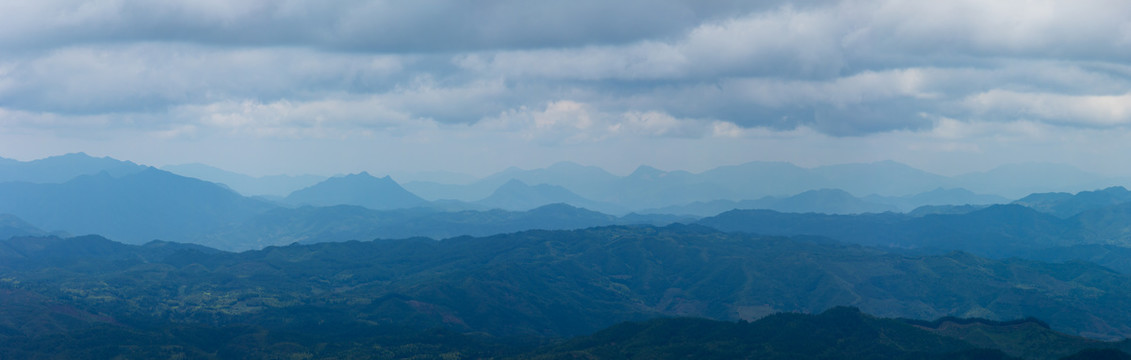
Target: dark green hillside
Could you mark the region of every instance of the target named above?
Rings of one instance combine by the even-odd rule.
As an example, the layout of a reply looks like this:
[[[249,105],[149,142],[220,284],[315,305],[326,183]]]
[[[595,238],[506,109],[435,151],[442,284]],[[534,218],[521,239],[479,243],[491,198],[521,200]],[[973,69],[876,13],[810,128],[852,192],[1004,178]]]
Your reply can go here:
[[[668,218],[656,216],[620,219],[616,217],[563,204],[552,204],[521,212],[499,210],[447,212],[421,208],[380,211],[355,206],[303,207],[293,209],[277,208],[256,216],[247,221],[201,237],[196,242],[227,250],[260,249],[267,246],[291,244],[388,238],[427,237],[438,239],[463,235],[482,236],[534,229],[554,230],[583,228],[624,223],[649,223],[654,220],[664,220]]]
[[[969,251],[984,255],[1006,257],[1037,249],[1075,245],[1096,241],[1075,219],[1062,219],[1019,205],[995,205],[966,213],[913,216],[894,214],[835,215],[781,213],[762,210],[734,210],[713,217],[701,219],[698,223],[725,231],[735,231],[768,235],[810,235],[825,236],[843,241],[867,245],[903,248],[925,248]]]
[[[692,316],[727,320],[752,319],[780,311],[819,312],[835,306],[850,305],[881,316],[927,319],[950,315],[1006,319],[1037,316],[1063,332],[1098,337],[1121,337],[1130,334],[1131,279],[1107,269],[1085,263],[1052,264],[1020,260],[990,260],[963,253],[917,257],[888,254],[880,250],[817,239],[764,237],[723,233],[699,226],[609,227],[569,231],[531,231],[479,238],[461,237],[438,241],[420,239],[333,243],[276,247],[242,253],[209,253],[190,247],[176,249],[165,243],[129,247],[97,238],[14,240],[0,243],[9,269],[1,273],[20,289],[64,300],[92,313],[123,314],[128,318],[152,317],[220,325],[307,306],[341,312],[354,321],[381,324],[404,324],[506,335],[557,336],[584,334],[621,321],[658,316]]]
[[[1131,241],[1131,202],[1086,210],[1068,218],[1060,218],[1030,207],[1014,204],[958,211],[941,210],[934,214],[929,210],[909,215],[890,214],[835,215],[782,213],[763,210],[735,210],[699,220],[697,223],[726,231],[735,231],[755,234],[784,236],[805,235],[826,236],[837,240],[868,245],[912,249],[923,249],[939,251],[960,250],[993,257],[1020,257],[1050,261],[1061,261],[1077,259],[1091,261],[1125,272],[1131,271],[1131,262],[1124,256]],[[1076,197],[1098,196],[1082,193]]]
[[[1106,348],[1131,350],[1131,342],[1126,340],[1118,342],[1106,342],[1075,336],[1066,335],[1055,331],[1042,321],[1032,318],[1001,322],[975,318],[966,319],[962,318],[947,317],[930,322],[920,321],[907,321],[911,324],[936,334],[965,341],[977,347],[998,349],[1012,356],[1028,359],[1057,359],[1090,349]]]
[[[816,315],[792,314],[775,314],[753,322],[724,322],[690,318],[660,319],[637,323],[622,323],[588,336],[583,336],[524,357],[531,359],[809,359],[1004,359],[1011,358],[1000,351],[980,349],[960,340],[935,334],[897,320],[881,319],[860,313],[857,309],[838,307]]]
[[[515,356],[531,345],[557,337],[589,334],[617,323],[666,316],[689,316],[723,320],[756,319],[779,312],[819,313],[846,304],[880,316],[931,319],[946,315],[1004,320],[1033,316],[1047,321],[1052,329],[1089,337],[1116,338],[1131,335],[1131,278],[1088,263],[1052,264],[1020,260],[991,260],[957,252],[942,256],[904,256],[818,238],[762,237],[725,233],[699,226],[678,225],[666,227],[608,227],[566,231],[531,231],[486,237],[460,237],[437,241],[424,238],[284,246],[240,253],[225,253],[193,245],[155,242],[140,246],[122,244],[94,236],[74,238],[16,238],[0,242],[0,348],[4,358],[27,358],[42,352],[66,354],[68,358],[161,357],[217,358],[288,356],[344,357],[375,352],[397,358],[416,353],[470,357]],[[734,355],[740,353],[827,358],[868,353],[885,359],[958,353],[962,356],[1001,358],[1000,354],[967,349],[987,346],[1010,354],[1033,355],[1018,348],[1079,350],[1091,345],[1123,346],[1052,333],[1050,329],[923,325],[919,328],[972,343],[973,347],[916,332],[890,331],[891,323],[841,309],[824,314],[844,326],[832,327],[802,315],[775,315],[746,330],[711,330],[710,323],[691,319],[684,330],[649,330],[634,336],[634,325],[622,325],[599,336],[625,336],[624,348],[556,348],[544,351],[621,351],[660,356],[630,347],[647,347],[661,335],[682,336],[687,346],[659,346],[657,351]],[[765,340],[773,349],[744,346],[737,336],[768,334],[757,328],[768,323],[778,337]],[[817,336],[812,342],[797,342],[801,334]]]

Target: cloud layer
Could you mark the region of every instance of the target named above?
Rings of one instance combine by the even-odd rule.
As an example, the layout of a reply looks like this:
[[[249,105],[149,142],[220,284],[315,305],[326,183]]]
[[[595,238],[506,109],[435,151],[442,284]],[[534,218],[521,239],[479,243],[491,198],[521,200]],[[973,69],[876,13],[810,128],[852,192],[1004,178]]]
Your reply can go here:
[[[125,135],[187,141],[251,139],[290,141],[429,141],[483,147],[504,139],[537,148],[609,143],[659,146],[670,141],[729,142],[800,136],[827,141],[877,141],[901,134],[948,142],[948,146],[915,145],[941,152],[987,151],[992,137],[955,137],[956,129],[1003,129],[1026,126],[1077,131],[1127,132],[1131,108],[1131,5],[1118,0],[1046,1],[1029,0],[924,2],[887,0],[782,2],[620,1],[531,2],[527,1],[343,1],[327,3],[303,1],[0,1],[0,132],[5,135],[79,139]]]

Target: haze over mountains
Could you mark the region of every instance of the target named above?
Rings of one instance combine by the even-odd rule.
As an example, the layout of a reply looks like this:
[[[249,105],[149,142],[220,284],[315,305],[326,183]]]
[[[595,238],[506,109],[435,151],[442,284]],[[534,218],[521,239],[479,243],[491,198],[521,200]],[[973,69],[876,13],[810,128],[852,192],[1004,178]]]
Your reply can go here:
[[[820,218],[817,214],[909,213],[896,216],[919,222],[917,214],[935,213],[964,214],[992,204],[1009,203],[1008,198],[952,186],[968,185],[985,189],[1003,185],[993,180],[999,171],[950,178],[924,172],[897,163],[851,164],[806,169],[785,163],[759,162],[723,167],[700,173],[665,171],[643,166],[627,176],[616,176],[598,168],[567,163],[532,170],[510,169],[464,185],[414,182],[402,186],[388,176],[376,177],[364,172],[327,178],[279,197],[247,197],[236,192],[234,186],[195,179],[128,162],[107,158],[95,158],[79,153],[26,162],[3,159],[0,166],[0,213],[12,214],[22,225],[8,227],[10,235],[31,235],[58,232],[74,234],[99,234],[130,243],[143,243],[154,239],[199,243],[223,249],[238,250],[301,242],[336,241],[385,237],[480,235],[537,228],[560,229],[619,224],[662,225],[677,221],[686,222],[736,209],[765,209],[804,218]],[[1064,218],[1104,206],[1117,206],[1130,198],[1121,187],[1098,192],[1034,194],[1017,203]],[[1054,189],[1120,181],[1056,167],[1030,165],[1004,168],[1000,173],[1016,176],[1023,170],[1030,176],[1007,180],[1034,188]],[[1075,234],[1070,245],[1114,243],[1124,238],[1112,223],[1122,215],[1097,210],[1069,225],[1047,225],[1065,234]],[[260,193],[285,179],[292,187],[315,176],[274,178],[266,177],[238,186],[258,188]],[[242,181],[254,179],[196,165],[167,168]],[[874,226],[868,231],[887,234],[874,239],[892,239],[893,234],[912,234]],[[802,230],[745,229],[766,234],[800,234]],[[859,226],[842,236],[848,239],[871,236]],[[866,224],[878,216],[861,215],[850,219]],[[835,227],[826,226],[812,233],[829,235]],[[1055,170],[1061,176],[1041,176],[1042,172]],[[907,244],[894,240],[880,245]],[[438,199],[445,194],[455,199]]]
[[[977,175],[978,185],[888,162],[805,169],[783,163],[753,163],[693,173],[643,167],[624,177],[567,162],[536,170],[511,169],[464,184],[410,183],[440,191],[485,193],[473,201],[422,197],[392,179],[363,172],[326,178],[279,196],[246,196],[230,186],[123,161],[71,154],[32,162],[0,161],[9,177],[0,186],[0,293],[21,309],[36,309],[38,315],[0,308],[0,355],[22,356],[53,340],[82,355],[90,348],[81,343],[115,343],[117,339],[147,339],[134,346],[116,346],[106,354],[196,354],[201,358],[272,354],[336,353],[400,343],[402,354],[463,352],[537,358],[591,354],[644,353],[639,346],[666,353],[772,354],[742,344],[762,342],[787,347],[803,335],[768,340],[753,333],[732,339],[712,329],[746,332],[781,321],[804,328],[807,321],[848,326],[826,335],[846,340],[825,347],[839,356],[872,352],[917,355],[976,354],[982,358],[1057,358],[1090,348],[1131,349],[1125,342],[1100,342],[1131,337],[1131,234],[1131,191],[1117,186],[1071,192],[1030,193],[1015,200],[954,185],[992,187],[991,173]],[[686,316],[726,321],[763,319],[761,325],[729,325],[697,320],[709,338],[688,338],[682,347],[656,346],[671,323],[608,326],[662,316]],[[1005,320],[1038,317],[1006,325],[981,320],[929,323],[874,319],[878,316],[927,320],[951,316]],[[1119,181],[1076,173],[1043,187],[1049,189]],[[556,339],[586,335],[573,341],[511,348],[499,339]],[[197,341],[185,333],[231,334],[230,340]],[[911,337],[892,340],[868,331],[877,327]],[[878,339],[894,341],[892,348],[854,347]],[[616,346],[591,346],[610,337],[626,341]],[[977,337],[955,326],[981,326]],[[814,313],[817,317],[790,317],[779,312]],[[790,191],[798,193],[741,197]]]
[[[868,203],[861,210],[893,210],[906,212],[925,205],[948,205],[1001,203],[1037,192],[1075,192],[1131,183],[1128,179],[1105,177],[1062,165],[1044,164],[1023,164],[1003,166],[991,171],[948,177],[922,171],[894,162],[887,161],[867,164],[843,164],[809,169],[782,162],[757,162],[721,167],[699,173],[680,171],[666,171],[644,166],[625,176],[618,176],[596,167],[560,162],[546,168],[527,170],[511,168],[478,180],[469,181],[469,177],[450,174],[435,177],[450,182],[412,181],[401,184],[406,190],[426,200],[456,200],[468,203],[482,202],[483,206],[501,205],[512,210],[535,207],[553,202],[561,202],[611,213],[650,210],[719,201],[741,202],[790,197],[812,190],[842,190]],[[188,171],[202,166],[169,166],[165,168],[183,175],[221,183],[232,176],[209,175],[207,171]],[[519,206],[515,199],[504,201],[498,198],[511,191],[524,191],[526,198],[545,198],[545,202],[535,203],[528,200]],[[520,189],[514,182],[493,199],[488,199],[503,186],[515,180],[530,187],[549,185],[559,188]],[[249,195],[271,193],[262,189],[243,193]],[[805,211],[844,213],[810,208]],[[275,190],[274,195],[287,196]],[[303,176],[308,181],[317,177]]]

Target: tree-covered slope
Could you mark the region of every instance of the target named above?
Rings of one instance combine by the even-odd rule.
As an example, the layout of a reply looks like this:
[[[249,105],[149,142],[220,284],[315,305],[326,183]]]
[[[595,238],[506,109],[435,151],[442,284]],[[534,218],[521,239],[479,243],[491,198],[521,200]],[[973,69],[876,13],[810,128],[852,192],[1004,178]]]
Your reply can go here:
[[[18,289],[69,299],[88,311],[221,323],[302,306],[337,309],[360,321],[388,324],[412,324],[504,335],[560,336],[588,333],[617,322],[657,316],[692,316],[726,320],[753,319],[780,311],[819,312],[835,306],[850,305],[881,316],[929,319],[948,315],[1008,319],[1035,316],[1068,333],[1097,337],[1121,337],[1130,334],[1131,278],[1098,266],[1079,262],[1054,264],[1014,259],[991,260],[959,252],[937,256],[906,256],[818,239],[767,237],[723,233],[700,226],[610,227],[568,231],[531,231],[477,238],[387,240],[287,246],[240,253],[208,253],[199,249],[116,245],[90,238],[29,240],[17,238],[3,243],[4,276],[19,282]]]

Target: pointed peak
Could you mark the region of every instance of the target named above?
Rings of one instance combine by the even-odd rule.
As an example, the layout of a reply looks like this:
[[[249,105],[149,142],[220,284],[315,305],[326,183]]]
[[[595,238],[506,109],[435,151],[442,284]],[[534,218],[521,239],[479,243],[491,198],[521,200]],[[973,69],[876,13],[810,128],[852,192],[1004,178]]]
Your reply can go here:
[[[628,176],[631,177],[648,177],[661,176],[666,173],[662,170],[646,165],[641,165]]]

